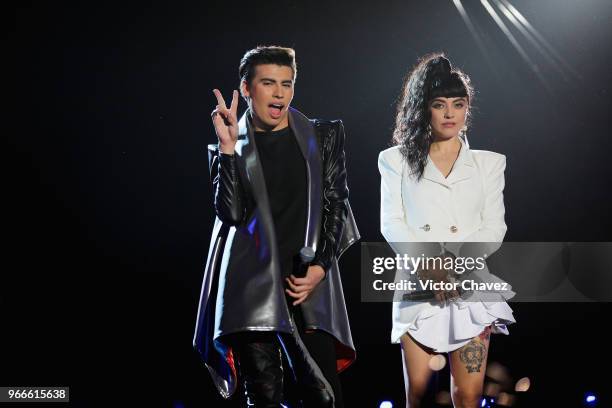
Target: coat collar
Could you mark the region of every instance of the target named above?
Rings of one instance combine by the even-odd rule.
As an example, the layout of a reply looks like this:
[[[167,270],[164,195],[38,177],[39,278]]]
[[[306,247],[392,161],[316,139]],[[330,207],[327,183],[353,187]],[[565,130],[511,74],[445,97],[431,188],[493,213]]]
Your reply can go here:
[[[470,178],[474,173],[474,163],[473,154],[469,147],[468,142],[461,137],[459,137],[461,144],[460,152],[454,164],[450,173],[447,178],[444,178],[429,155],[427,157],[427,163],[424,170],[423,177],[424,178],[443,185],[447,187],[451,185]]]
[[[321,222],[322,186],[322,168],[320,151],[315,132],[314,126],[307,117],[297,110],[289,107],[289,124],[293,131],[306,162],[308,185],[307,219],[304,244],[305,247],[309,247],[316,251]]]
[[[289,107],[289,123],[306,163],[307,175],[307,218],[304,245],[316,251],[317,243],[320,229],[322,196],[322,167],[320,154],[314,127],[308,118],[296,109]],[[241,118],[238,125],[238,140],[236,144],[236,152],[245,169],[246,180],[245,187],[253,196],[264,218],[263,222],[273,225],[273,223],[263,170],[257,151],[250,111],[248,109]],[[273,227],[269,232],[273,235]]]

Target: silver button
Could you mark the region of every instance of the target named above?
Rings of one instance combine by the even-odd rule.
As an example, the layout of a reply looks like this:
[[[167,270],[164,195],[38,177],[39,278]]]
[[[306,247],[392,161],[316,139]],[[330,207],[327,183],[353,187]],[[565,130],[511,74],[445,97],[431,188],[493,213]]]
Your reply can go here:
[[[456,233],[458,230],[458,228],[454,225],[453,224],[450,228],[450,230],[452,233]]]
[[[431,228],[429,224],[426,224],[422,227],[421,227],[423,230],[427,232],[428,230],[429,232]]]

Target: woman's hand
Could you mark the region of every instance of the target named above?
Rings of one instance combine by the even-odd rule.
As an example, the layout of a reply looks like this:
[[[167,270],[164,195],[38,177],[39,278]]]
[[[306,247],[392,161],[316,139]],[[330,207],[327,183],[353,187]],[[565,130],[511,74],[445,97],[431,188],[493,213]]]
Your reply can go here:
[[[309,266],[305,278],[299,278],[292,275],[286,279],[289,288],[285,290],[287,294],[296,300],[292,304],[295,306],[304,302],[310,295],[319,283],[325,276],[325,272],[321,266],[317,265]]]
[[[437,268],[437,262],[434,262],[434,268],[426,269],[422,269],[417,272],[418,278],[423,281],[431,281],[434,283],[451,283],[455,280],[450,277],[454,272],[444,269],[445,257],[438,257],[442,259],[441,268]],[[452,300],[459,297],[459,292],[456,290],[434,289],[432,291],[437,301],[442,302],[448,300]]]

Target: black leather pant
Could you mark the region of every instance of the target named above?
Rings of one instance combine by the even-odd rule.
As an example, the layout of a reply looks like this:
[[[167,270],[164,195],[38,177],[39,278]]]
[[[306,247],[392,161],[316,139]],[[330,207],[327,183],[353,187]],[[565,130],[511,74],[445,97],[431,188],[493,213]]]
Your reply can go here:
[[[267,332],[259,333],[240,333],[233,342],[233,348],[239,364],[239,378],[243,383],[247,400],[247,406],[276,408],[280,407],[284,397],[284,377],[281,351],[275,333]]]
[[[281,334],[274,332],[252,332],[235,334],[232,342],[239,364],[239,375],[244,385],[247,402],[247,406],[256,408],[281,407],[281,403],[287,399],[285,392],[285,368],[289,369],[296,383],[302,408],[342,408],[342,398],[339,380],[335,368],[335,353],[333,336],[319,331],[304,333],[299,307],[293,309],[293,323],[297,328],[293,334]],[[285,350],[290,367],[283,367],[282,349]]]

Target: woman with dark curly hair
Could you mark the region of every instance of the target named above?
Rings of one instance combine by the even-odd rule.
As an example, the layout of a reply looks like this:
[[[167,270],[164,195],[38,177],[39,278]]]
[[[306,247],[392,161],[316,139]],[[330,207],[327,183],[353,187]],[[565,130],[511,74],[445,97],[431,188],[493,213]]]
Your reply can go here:
[[[400,254],[401,243],[440,243],[438,258],[455,260],[474,252],[470,243],[482,242],[488,256],[500,246],[507,229],[504,218],[505,211],[503,199],[505,155],[482,150],[470,150],[465,134],[474,93],[468,75],[452,67],[444,54],[433,54],[422,58],[406,79],[399,101],[393,138],[395,146],[380,153],[378,165],[381,175],[381,232],[394,250]],[[455,407],[477,407],[481,397],[491,332],[509,334],[506,325],[515,322],[511,309],[505,301],[514,295],[512,291],[488,293],[486,301],[472,293],[469,297],[460,291],[444,289],[430,291],[434,297],[422,302],[415,297],[406,296],[393,303],[392,343],[401,343],[406,387],[407,407],[418,407],[433,371],[446,361],[438,353],[449,353],[452,397]],[[456,281],[459,272],[435,267],[412,270],[421,281],[451,283]],[[501,282],[488,273],[485,263],[484,271],[472,271],[469,276]]]

